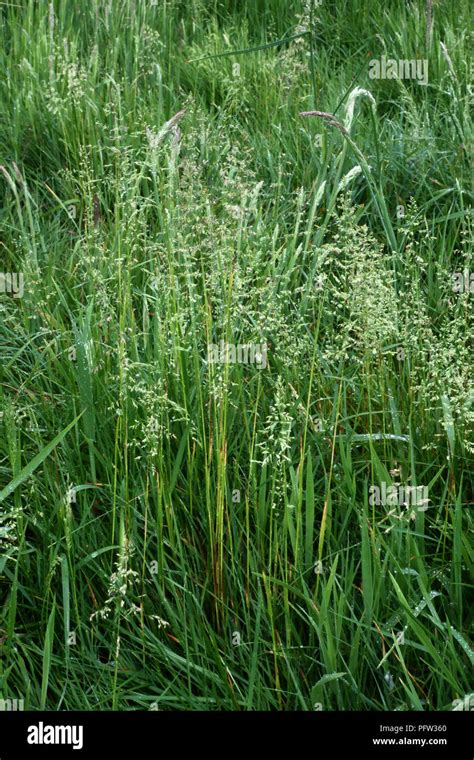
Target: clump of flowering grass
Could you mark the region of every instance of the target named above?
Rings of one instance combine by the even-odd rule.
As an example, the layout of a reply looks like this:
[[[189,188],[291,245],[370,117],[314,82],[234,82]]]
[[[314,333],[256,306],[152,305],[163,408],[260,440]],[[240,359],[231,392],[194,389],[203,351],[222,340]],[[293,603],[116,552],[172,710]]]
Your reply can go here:
[[[425,5],[399,3],[390,13],[366,0],[357,4],[193,1],[191,15],[182,3],[84,2],[63,13],[53,3],[8,4],[3,13],[0,91],[5,117],[0,120],[1,272],[25,272],[24,298],[0,297],[0,492],[2,697],[25,695],[25,708],[75,709],[254,710],[449,710],[469,696],[472,481],[472,294],[452,291],[451,273],[471,267],[468,145],[472,138],[467,102],[468,2],[437,3],[430,27],[430,88],[372,80],[368,91],[367,61],[375,39],[401,58],[418,49],[425,32]],[[369,486],[393,481],[428,487],[429,509],[417,511],[369,503]],[[266,365],[208,361],[208,345],[267,345]]]

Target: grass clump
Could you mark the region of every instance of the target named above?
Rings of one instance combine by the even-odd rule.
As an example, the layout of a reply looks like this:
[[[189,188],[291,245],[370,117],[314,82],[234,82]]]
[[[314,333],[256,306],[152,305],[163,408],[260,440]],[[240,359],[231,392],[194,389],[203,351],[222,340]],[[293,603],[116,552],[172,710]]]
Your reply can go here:
[[[0,292],[0,541],[2,698],[24,699],[26,708],[122,710],[449,710],[470,691],[472,611],[473,289],[453,290],[453,275],[472,269],[472,195],[469,154],[472,145],[467,66],[468,1],[434,3],[427,36],[425,2],[393,2],[389,10],[369,3],[203,2],[35,3],[2,4],[0,155],[0,271],[24,275],[24,293]],[[385,55],[398,59],[428,59],[429,83],[369,78],[369,59]],[[405,495],[418,486],[427,489],[428,501],[413,503]],[[371,498],[372,486],[391,493],[384,503]]]

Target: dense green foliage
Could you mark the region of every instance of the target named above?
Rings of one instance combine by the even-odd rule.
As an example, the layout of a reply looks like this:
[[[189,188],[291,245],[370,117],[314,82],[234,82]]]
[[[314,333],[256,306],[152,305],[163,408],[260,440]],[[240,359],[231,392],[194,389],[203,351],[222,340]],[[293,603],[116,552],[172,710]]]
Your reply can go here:
[[[453,274],[472,271],[472,97],[469,0],[435,2],[430,32],[424,2],[345,0],[316,4],[278,0],[60,0],[17,0],[0,4],[0,271],[24,275],[24,293],[0,293],[0,647],[0,697],[23,699],[31,709],[348,710],[447,709],[471,691],[473,597],[472,490],[473,421],[472,341],[474,292],[453,290]],[[427,61],[429,80],[369,78],[369,61],[382,58]],[[429,503],[375,503],[370,488],[383,485],[424,487]],[[259,346],[255,361],[209,362],[208,346]],[[302,117],[313,108],[335,117]]]

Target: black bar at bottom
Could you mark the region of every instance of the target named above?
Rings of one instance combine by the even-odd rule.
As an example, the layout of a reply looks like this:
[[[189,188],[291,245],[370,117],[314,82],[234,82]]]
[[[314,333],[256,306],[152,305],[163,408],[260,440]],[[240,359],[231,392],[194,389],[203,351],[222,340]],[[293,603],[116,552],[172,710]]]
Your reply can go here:
[[[313,757],[320,756],[322,751],[360,753],[372,757],[453,758],[471,760],[474,756],[472,742],[472,712],[329,712],[273,713],[165,712],[33,712],[0,712],[0,760],[16,760],[21,757],[79,757],[138,758],[149,754],[166,756],[173,752],[179,757],[183,752],[217,754],[263,750],[265,754],[303,751],[304,746],[311,749]]]

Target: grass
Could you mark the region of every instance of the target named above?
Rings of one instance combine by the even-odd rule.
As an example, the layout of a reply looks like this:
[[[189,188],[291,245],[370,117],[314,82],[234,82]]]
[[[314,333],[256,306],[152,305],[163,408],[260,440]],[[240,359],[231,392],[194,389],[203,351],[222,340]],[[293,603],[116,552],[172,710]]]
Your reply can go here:
[[[0,270],[24,274],[22,298],[0,293],[0,515],[1,645],[0,697],[24,700],[26,710],[444,710],[472,691],[473,520],[472,291],[453,291],[453,273],[472,270],[472,189],[468,2],[395,2],[288,3],[283,0],[38,3],[28,0],[1,4],[0,99]],[[369,60],[380,57],[428,60],[428,85],[409,79],[370,79]],[[430,501],[422,507],[373,501],[370,488],[380,484],[426,488]],[[208,345],[258,345],[267,362],[208,362]],[[309,119],[299,114],[317,110],[327,116]]]

